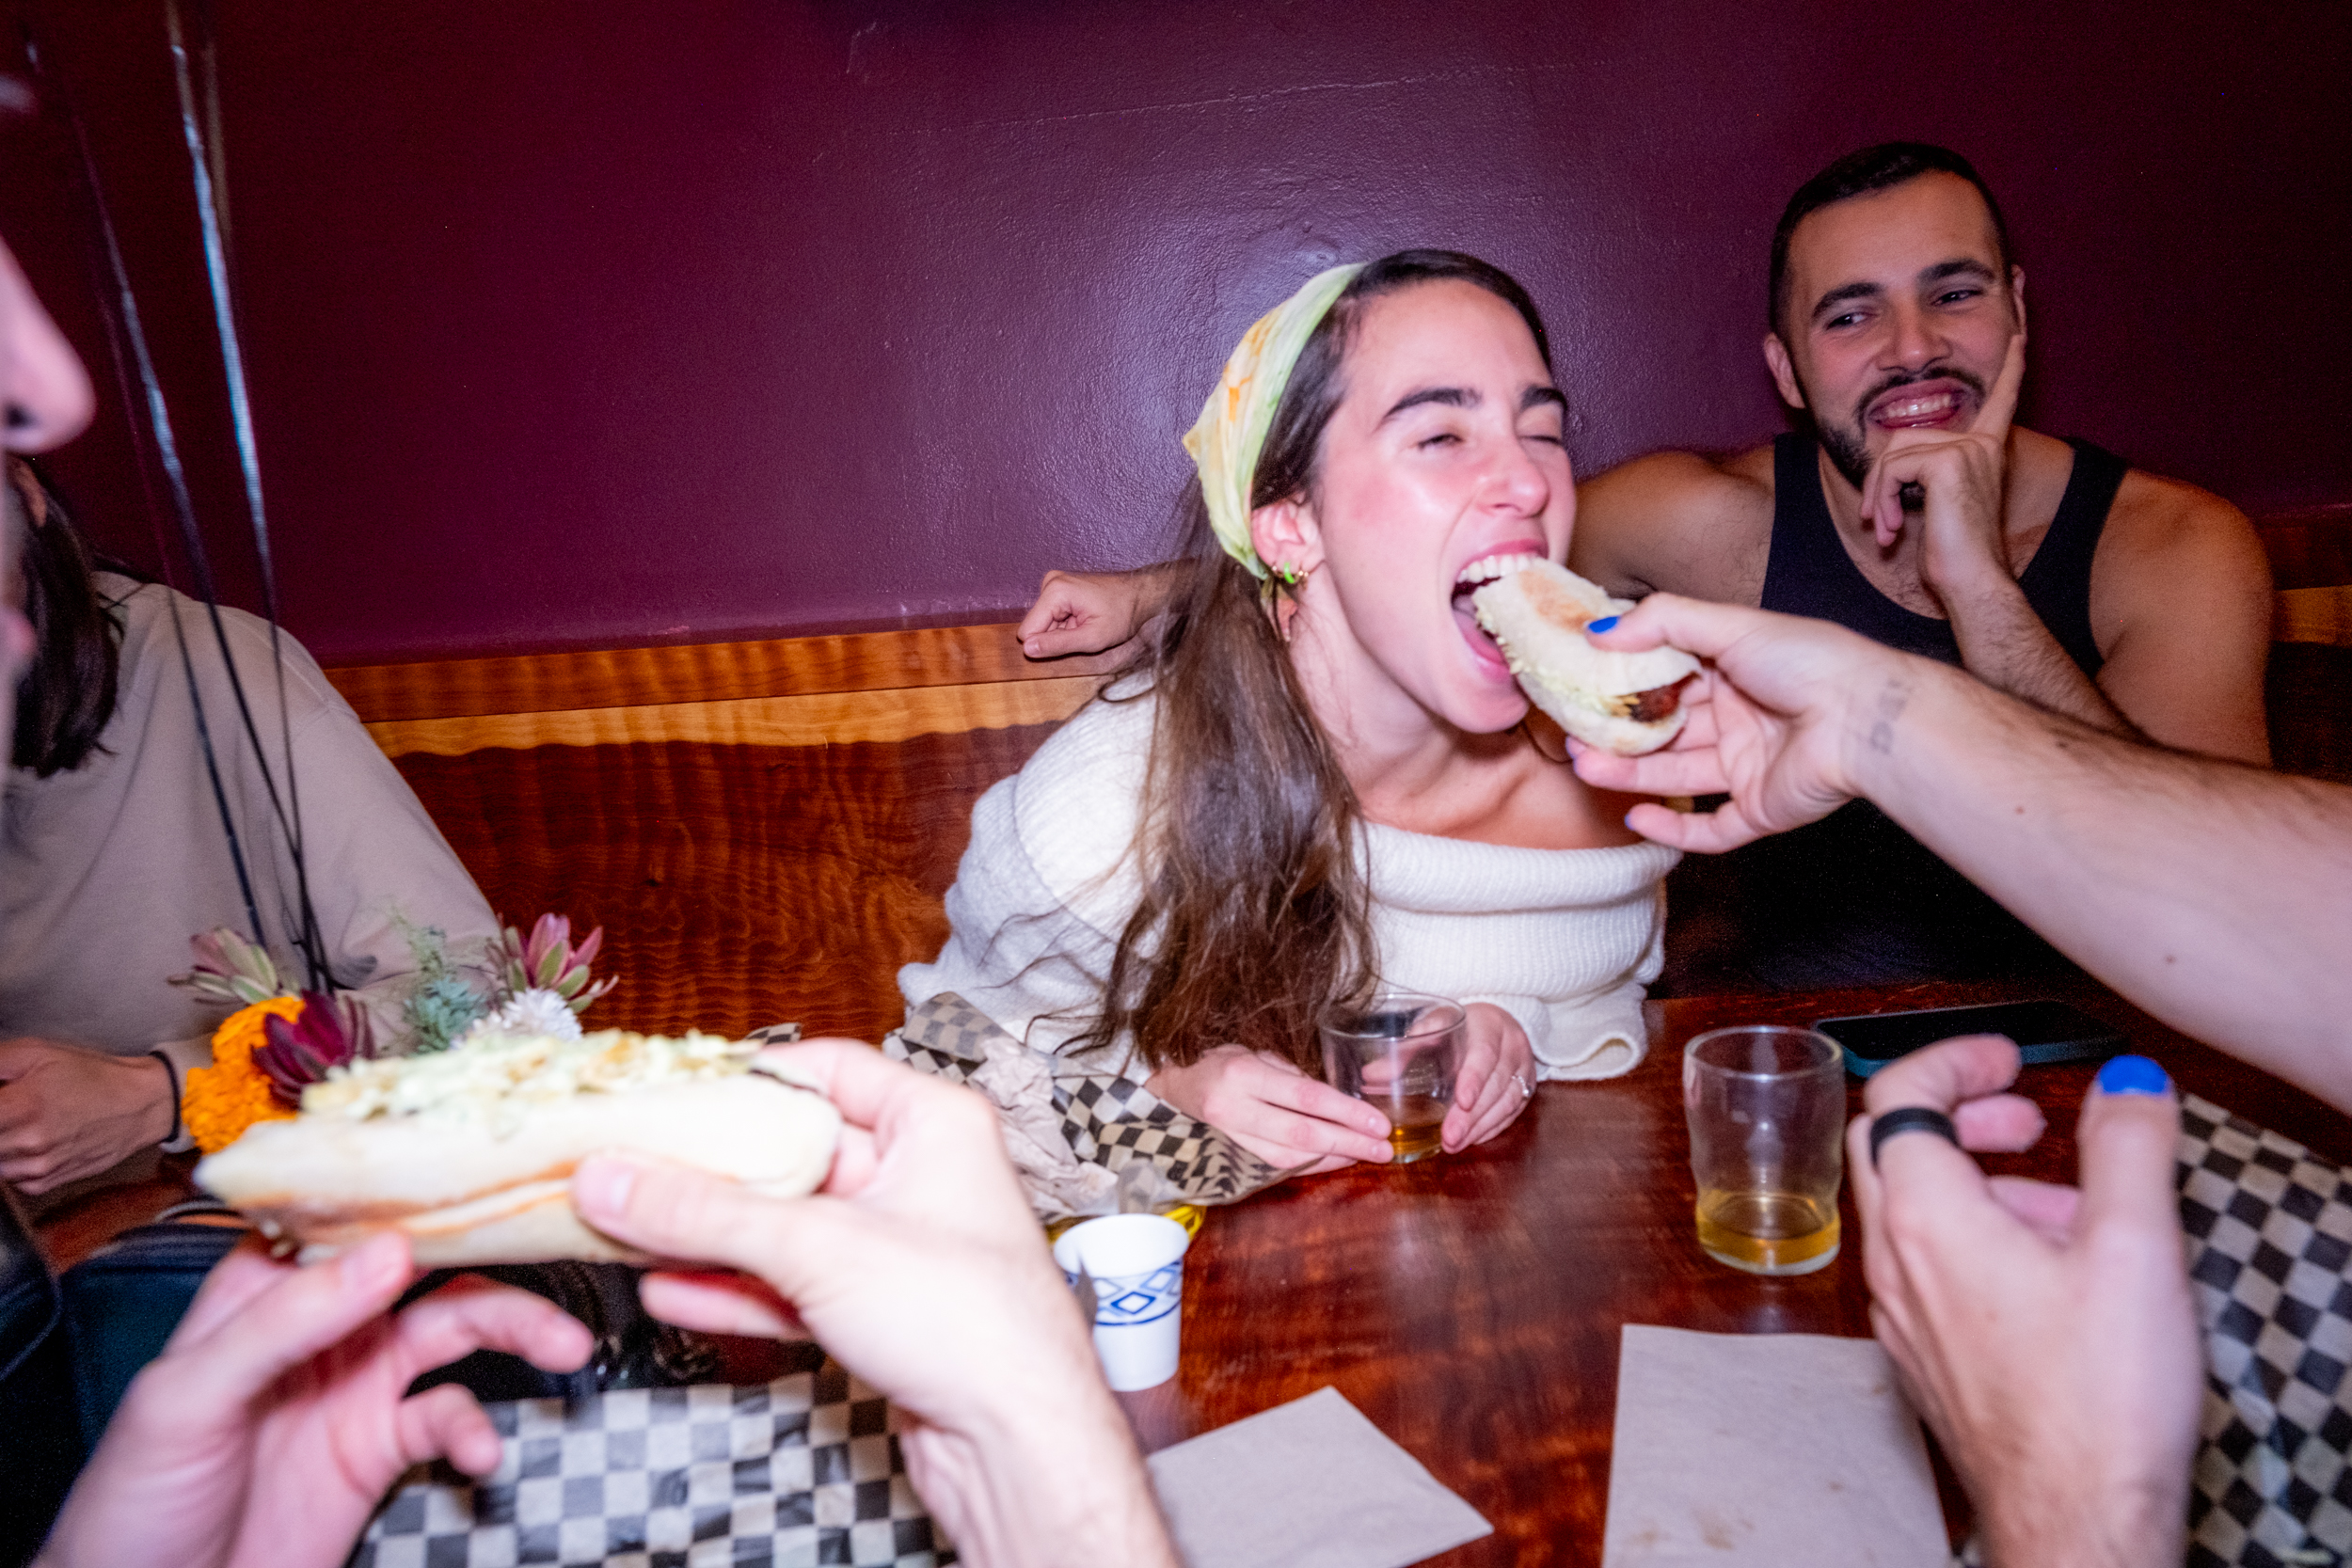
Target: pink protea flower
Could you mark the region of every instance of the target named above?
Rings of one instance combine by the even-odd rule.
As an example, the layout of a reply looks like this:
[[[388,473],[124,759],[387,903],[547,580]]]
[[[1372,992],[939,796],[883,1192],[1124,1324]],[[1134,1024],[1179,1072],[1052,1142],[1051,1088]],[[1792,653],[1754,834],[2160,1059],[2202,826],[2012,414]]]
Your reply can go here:
[[[562,997],[576,1015],[618,983],[613,977],[593,982],[589,966],[601,947],[603,928],[598,926],[576,948],[570,945],[571,926],[568,917],[549,913],[541,915],[526,942],[513,927],[502,930],[505,959],[503,979],[510,993],[518,995],[532,990],[552,990]]]
[[[353,995],[303,991],[301,1012],[293,1020],[270,1016],[263,1021],[266,1042],[253,1051],[251,1060],[270,1080],[273,1099],[282,1104],[298,1110],[304,1087],[324,1081],[331,1068],[374,1055],[372,1026],[364,1006]]]

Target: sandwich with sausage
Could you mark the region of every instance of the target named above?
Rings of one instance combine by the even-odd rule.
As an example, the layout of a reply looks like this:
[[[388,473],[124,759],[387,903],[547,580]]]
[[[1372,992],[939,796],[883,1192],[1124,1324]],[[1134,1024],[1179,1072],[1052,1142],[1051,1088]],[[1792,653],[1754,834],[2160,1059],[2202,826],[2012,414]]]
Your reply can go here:
[[[299,1117],[259,1123],[197,1167],[197,1181],[307,1259],[329,1257],[386,1228],[406,1232],[420,1265],[444,1267],[553,1260],[647,1261],[642,1255],[586,1226],[570,1204],[569,1180],[578,1163],[599,1152],[639,1153],[697,1167],[774,1197],[804,1196],[825,1180],[838,1138],[841,1118],[831,1101],[757,1056],[758,1046],[693,1033],[673,1039],[607,1030],[572,1040],[539,1035],[480,1035],[438,1053],[354,1062],[305,1089]]]
[[[1630,610],[1632,602],[1613,598],[1597,585],[1547,559],[1526,554],[1474,562],[1463,576],[1479,583],[1470,595],[1474,617],[1502,651],[1509,667],[1530,700],[1579,740],[1621,755],[1643,755],[1671,742],[1685,724],[1682,698],[1701,665],[1692,655],[1670,646],[1627,653],[1596,647],[1584,634],[1589,622]]]

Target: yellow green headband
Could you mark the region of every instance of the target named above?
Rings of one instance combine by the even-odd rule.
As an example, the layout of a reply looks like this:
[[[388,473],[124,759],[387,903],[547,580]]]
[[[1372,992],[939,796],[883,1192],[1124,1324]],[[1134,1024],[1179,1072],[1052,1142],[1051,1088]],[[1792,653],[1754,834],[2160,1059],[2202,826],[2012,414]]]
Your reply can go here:
[[[1269,572],[1253,546],[1249,529],[1251,491],[1257,461],[1296,361],[1308,340],[1345,287],[1362,268],[1360,263],[1336,266],[1315,275],[1298,292],[1253,324],[1228,358],[1219,382],[1182,442],[1197,465],[1211,523],[1221,546],[1255,577],[1265,580]]]

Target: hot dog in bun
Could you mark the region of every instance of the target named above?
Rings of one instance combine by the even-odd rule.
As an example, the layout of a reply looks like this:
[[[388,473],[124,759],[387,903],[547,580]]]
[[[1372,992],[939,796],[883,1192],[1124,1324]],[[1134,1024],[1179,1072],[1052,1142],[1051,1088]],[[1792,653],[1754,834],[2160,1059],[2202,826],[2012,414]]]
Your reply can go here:
[[[1613,598],[1597,585],[1548,560],[1529,555],[1493,558],[1471,563],[1463,579],[1485,584],[1473,590],[1470,603],[1479,625],[1496,641],[1526,695],[1573,737],[1620,755],[1641,755],[1664,746],[1678,734],[1686,719],[1680,705],[1686,682],[1701,669],[1697,658],[1669,646],[1637,652],[1619,652],[1595,647],[1583,633],[1588,622],[1630,610],[1632,602]]]
[[[754,1059],[758,1047],[697,1034],[675,1039],[607,1031],[571,1041],[544,1036],[480,1036],[439,1053],[357,1062],[305,1090],[300,1117],[259,1123],[196,1169],[199,1183],[310,1258],[327,1257],[387,1227],[406,1232],[419,1264],[438,1267],[552,1260],[645,1261],[642,1255],[586,1227],[569,1202],[569,1178],[579,1162],[597,1152],[635,1152],[696,1166],[772,1196],[801,1196],[821,1184],[830,1168],[841,1121],[832,1102]]]

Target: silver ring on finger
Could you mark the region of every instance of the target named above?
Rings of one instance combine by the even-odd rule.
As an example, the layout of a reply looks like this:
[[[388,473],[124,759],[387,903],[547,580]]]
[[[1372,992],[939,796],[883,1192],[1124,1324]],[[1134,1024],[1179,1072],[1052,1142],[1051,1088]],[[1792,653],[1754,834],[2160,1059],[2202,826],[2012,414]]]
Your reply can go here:
[[[1523,1101],[1533,1098],[1533,1089],[1521,1072],[1516,1071],[1511,1076],[1511,1080],[1520,1092]]]

